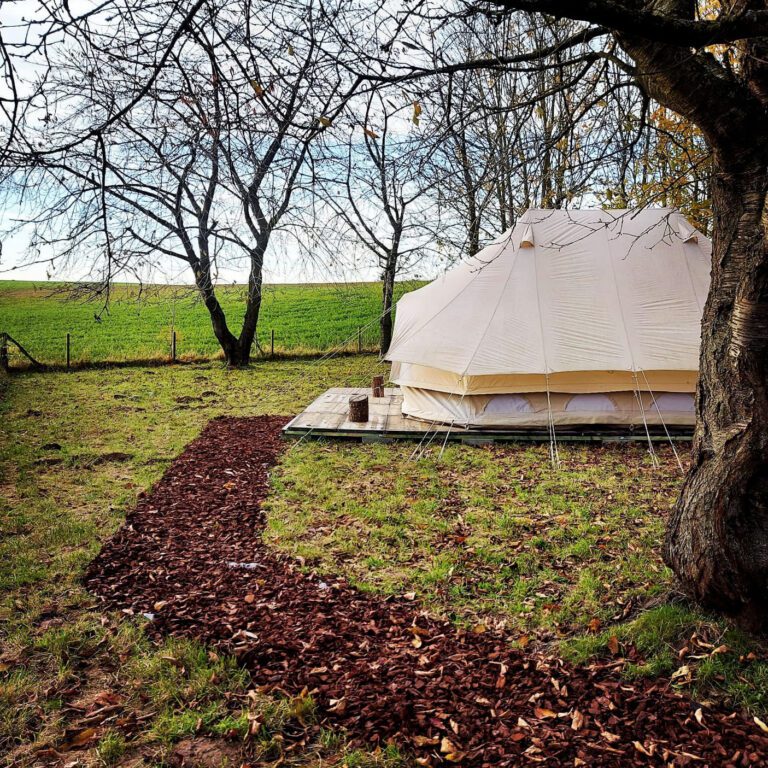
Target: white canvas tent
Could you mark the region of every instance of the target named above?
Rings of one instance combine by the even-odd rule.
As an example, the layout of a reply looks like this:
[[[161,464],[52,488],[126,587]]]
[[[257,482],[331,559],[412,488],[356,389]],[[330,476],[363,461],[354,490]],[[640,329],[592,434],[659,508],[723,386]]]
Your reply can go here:
[[[528,210],[517,224],[476,255],[426,286],[404,296],[398,303],[393,340],[386,359],[392,362],[391,379],[403,389],[403,413],[423,420],[477,427],[552,428],[556,425],[689,426],[694,422],[693,396],[697,375],[701,316],[709,285],[711,243],[677,211],[666,208],[634,210]]]

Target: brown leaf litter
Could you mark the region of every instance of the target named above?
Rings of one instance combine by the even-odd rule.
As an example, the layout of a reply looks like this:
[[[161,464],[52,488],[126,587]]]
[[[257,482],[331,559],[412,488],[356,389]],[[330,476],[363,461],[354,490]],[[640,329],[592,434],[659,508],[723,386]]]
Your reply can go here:
[[[268,492],[269,472],[284,448],[280,433],[283,417],[215,418],[180,455],[149,494],[143,495],[121,529],[108,541],[87,572],[87,585],[109,607],[149,616],[153,633],[194,637],[237,656],[262,688],[293,696],[307,690],[317,702],[322,723],[345,729],[353,744],[375,746],[391,742],[412,753],[419,765],[513,766],[537,764],[549,766],[615,766],[650,765],[742,766],[767,764],[768,736],[752,720],[714,708],[701,713],[699,704],[670,689],[669,680],[626,681],[612,663],[572,666],[557,658],[513,647],[513,639],[499,630],[467,631],[425,613],[409,596],[390,598],[360,593],[344,582],[303,573],[296,561],[266,549],[261,534],[265,522],[260,504]]]

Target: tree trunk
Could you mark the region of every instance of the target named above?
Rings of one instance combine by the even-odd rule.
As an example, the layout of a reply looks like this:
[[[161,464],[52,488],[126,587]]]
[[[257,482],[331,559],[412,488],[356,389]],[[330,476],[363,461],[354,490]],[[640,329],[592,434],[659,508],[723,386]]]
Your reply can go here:
[[[229,330],[224,312],[215,294],[209,271],[197,264],[194,268],[194,273],[197,287],[209,313],[214,333],[224,353],[228,366],[241,366],[241,354],[238,340]]]
[[[468,238],[468,255],[473,256],[480,250],[480,218],[477,209],[475,190],[467,190],[468,214],[469,219]]]
[[[667,528],[663,554],[666,563],[675,571],[686,591],[700,603],[737,617],[747,626],[768,628],[768,362],[768,244],[766,240],[766,194],[768,190],[768,127],[766,108],[748,80],[719,68],[711,53],[618,34],[619,41],[635,62],[637,77],[646,94],[699,126],[712,150],[713,247],[711,288],[703,311],[696,426],[691,466]],[[655,11],[691,19],[693,6],[683,0],[661,0],[653,5]],[[646,7],[647,0],[634,0],[636,5]]]
[[[458,145],[464,184],[464,190],[467,201],[468,229],[468,252],[471,257],[479,251],[480,233],[480,218],[477,206],[477,190],[472,174],[466,143],[466,136],[463,128],[458,139]]]
[[[380,352],[382,356],[386,354],[391,344],[392,339],[393,325],[392,313],[394,288],[396,272],[396,255],[394,260],[391,255],[387,262],[383,274],[382,297],[382,314],[380,320]]]
[[[240,335],[237,341],[239,353],[238,366],[245,366],[249,364],[257,327],[262,297],[263,271],[263,261],[268,241],[268,236],[252,251],[250,256],[251,266],[249,274],[248,291],[246,299],[246,310]]]
[[[712,285],[703,315],[696,427],[691,468],[668,526],[663,557],[680,579],[685,589],[700,603],[738,617],[747,627],[768,627],[768,248],[766,223],[766,194],[768,190],[768,145],[764,136],[756,132],[750,146],[739,145],[732,153],[715,152],[713,181],[714,229]]]
[[[384,265],[382,293],[382,314],[380,320],[380,355],[385,355],[391,345],[393,328],[392,310],[395,281],[398,270],[399,254],[399,246],[402,236],[405,207],[401,201],[400,214],[394,226],[392,243]]]

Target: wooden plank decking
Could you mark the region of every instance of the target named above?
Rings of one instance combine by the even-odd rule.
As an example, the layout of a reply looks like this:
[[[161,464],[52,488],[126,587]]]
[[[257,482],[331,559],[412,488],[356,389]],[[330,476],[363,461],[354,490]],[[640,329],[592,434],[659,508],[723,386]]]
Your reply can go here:
[[[468,429],[456,425],[432,424],[404,416],[401,411],[402,395],[399,388],[386,388],[384,397],[374,398],[370,388],[331,388],[320,396],[285,426],[283,431],[286,436],[300,438],[331,438],[354,439],[366,442],[377,442],[406,439],[425,440],[425,433],[430,433],[426,439],[436,443],[447,439],[472,444],[481,444],[500,441],[548,441],[548,430]],[[557,428],[557,439],[572,441],[631,441],[649,439],[644,431],[636,432],[621,430],[593,432]],[[348,421],[349,397],[355,394],[367,394],[369,398],[369,422],[357,423]],[[666,435],[651,435],[651,440],[667,440]],[[673,439],[690,439],[690,435],[675,435]]]
[[[398,388],[385,388],[383,397],[373,397],[370,388],[332,388],[325,392],[292,420],[284,429],[285,434],[298,436],[307,435],[319,436],[324,435],[359,437],[367,435],[385,436],[415,436],[422,437],[425,432],[434,429],[427,423],[404,417],[401,411],[402,403],[402,395]],[[369,422],[357,423],[348,421],[349,397],[355,394],[367,394],[369,398]],[[448,426],[442,426],[441,430],[447,430]]]

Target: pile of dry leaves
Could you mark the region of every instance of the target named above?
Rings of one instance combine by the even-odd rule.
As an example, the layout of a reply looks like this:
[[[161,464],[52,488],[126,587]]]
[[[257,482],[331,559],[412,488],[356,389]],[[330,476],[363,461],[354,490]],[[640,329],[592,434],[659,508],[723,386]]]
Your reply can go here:
[[[505,634],[490,630],[469,632],[425,614],[407,597],[390,599],[359,593],[342,581],[330,582],[301,572],[297,564],[266,549],[261,537],[264,520],[260,505],[268,489],[269,472],[283,448],[280,432],[282,417],[216,419],[182,454],[148,496],[143,496],[121,530],[109,541],[88,571],[87,584],[108,606],[151,616],[153,632],[194,636],[238,655],[260,685],[293,695],[308,691],[318,704],[323,721],[345,728],[353,742],[370,745],[392,742],[412,752],[420,765],[512,766],[525,764],[606,766],[659,765],[741,766],[763,764],[768,757],[768,735],[742,716],[706,708],[671,690],[668,681],[626,682],[610,664],[574,668],[557,659],[512,648]]]

